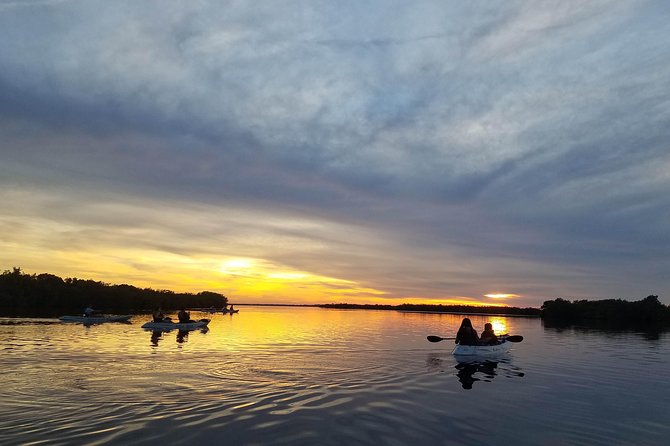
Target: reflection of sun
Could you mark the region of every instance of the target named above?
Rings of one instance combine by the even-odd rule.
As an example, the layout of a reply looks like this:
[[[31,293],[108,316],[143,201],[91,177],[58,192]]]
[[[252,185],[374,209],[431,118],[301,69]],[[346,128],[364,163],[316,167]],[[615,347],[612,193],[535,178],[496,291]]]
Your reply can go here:
[[[494,332],[497,334],[505,334],[507,329],[506,326],[505,319],[503,318],[497,317],[493,317],[489,322],[492,324]]]

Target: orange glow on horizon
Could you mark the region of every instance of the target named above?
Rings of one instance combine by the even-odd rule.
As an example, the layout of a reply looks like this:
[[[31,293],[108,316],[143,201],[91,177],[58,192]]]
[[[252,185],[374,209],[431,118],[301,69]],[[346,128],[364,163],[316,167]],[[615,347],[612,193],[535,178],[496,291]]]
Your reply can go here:
[[[240,303],[316,304],[339,303],[394,305],[406,304],[488,306],[507,306],[502,302],[493,302],[466,296],[425,297],[417,296],[392,296],[384,290],[365,286],[355,281],[324,276],[290,268],[264,259],[248,257],[208,258],[187,256],[169,252],[128,248],[111,248],[93,253],[82,251],[55,251],[47,258],[33,261],[28,265],[18,265],[26,272],[38,274],[45,273],[55,274],[63,278],[72,277],[100,281],[111,284],[127,284],[141,288],[193,293],[204,291],[218,292],[228,297],[231,302]],[[485,296],[491,299],[502,299],[518,295],[497,293]],[[49,267],[40,264],[49,261]]]
[[[474,306],[503,307],[507,305],[501,303],[496,303],[476,301],[471,298],[465,297],[435,298],[409,297],[399,297],[395,298],[387,297],[375,297],[361,296],[357,302],[345,302],[348,303],[373,304],[388,305],[412,304],[419,305],[453,305]],[[340,303],[341,301],[336,302]]]

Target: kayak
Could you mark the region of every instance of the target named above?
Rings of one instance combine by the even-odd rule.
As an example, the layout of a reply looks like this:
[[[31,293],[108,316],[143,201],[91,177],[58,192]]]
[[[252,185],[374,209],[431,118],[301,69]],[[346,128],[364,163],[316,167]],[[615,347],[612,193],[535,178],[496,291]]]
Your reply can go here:
[[[201,320],[190,322],[185,323],[171,322],[148,322],[142,325],[142,329],[159,330],[168,331],[176,329],[181,331],[192,330],[203,328],[207,327],[208,323],[210,322],[209,319],[201,319]]]
[[[127,322],[133,315],[117,315],[95,316],[85,317],[87,316],[69,316],[67,315],[59,317],[59,320],[63,322],[70,322],[90,324],[96,324],[108,322]]]
[[[225,314],[234,314],[239,312],[239,309],[235,310],[222,310],[222,313]]]
[[[146,323],[140,327],[144,329],[168,331],[176,329],[182,331],[193,330],[206,327],[210,321],[209,319],[201,319],[197,321],[183,323],[173,322],[155,322],[151,321]]]
[[[487,357],[496,356],[507,353],[511,349],[512,342],[507,341],[506,337],[500,336],[501,343],[494,345],[456,345],[452,352],[453,356],[476,356]]]

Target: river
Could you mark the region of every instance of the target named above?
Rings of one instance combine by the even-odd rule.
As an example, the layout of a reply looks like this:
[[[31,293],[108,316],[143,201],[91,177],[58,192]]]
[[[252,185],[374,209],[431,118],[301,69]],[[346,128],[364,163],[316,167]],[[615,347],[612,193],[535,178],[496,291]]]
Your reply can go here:
[[[508,354],[493,362],[462,364],[452,357],[453,340],[429,344],[426,335],[453,336],[463,316],[382,311],[324,309],[308,307],[241,307],[238,315],[192,313],[192,318],[211,318],[208,331],[154,333],[140,328],[149,316],[135,315],[128,324],[110,323],[87,327],[51,319],[0,318],[0,377],[0,445],[130,444],[330,445],[661,445],[670,437],[670,351],[667,334],[546,329],[538,318],[470,316],[478,332],[489,321],[498,330],[525,337]]]

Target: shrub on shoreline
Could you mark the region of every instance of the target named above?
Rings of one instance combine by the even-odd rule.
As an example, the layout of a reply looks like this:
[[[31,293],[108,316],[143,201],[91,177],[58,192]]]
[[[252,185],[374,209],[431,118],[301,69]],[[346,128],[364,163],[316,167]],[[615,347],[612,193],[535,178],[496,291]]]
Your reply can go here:
[[[619,299],[609,299],[593,301],[581,300],[570,301],[559,298],[552,301],[545,301],[541,308],[541,318],[549,323],[560,324],[581,324],[590,325],[597,324],[602,325],[640,327],[648,325],[670,325],[670,308],[660,303],[657,295],[649,295],[644,299],[632,302]]]

